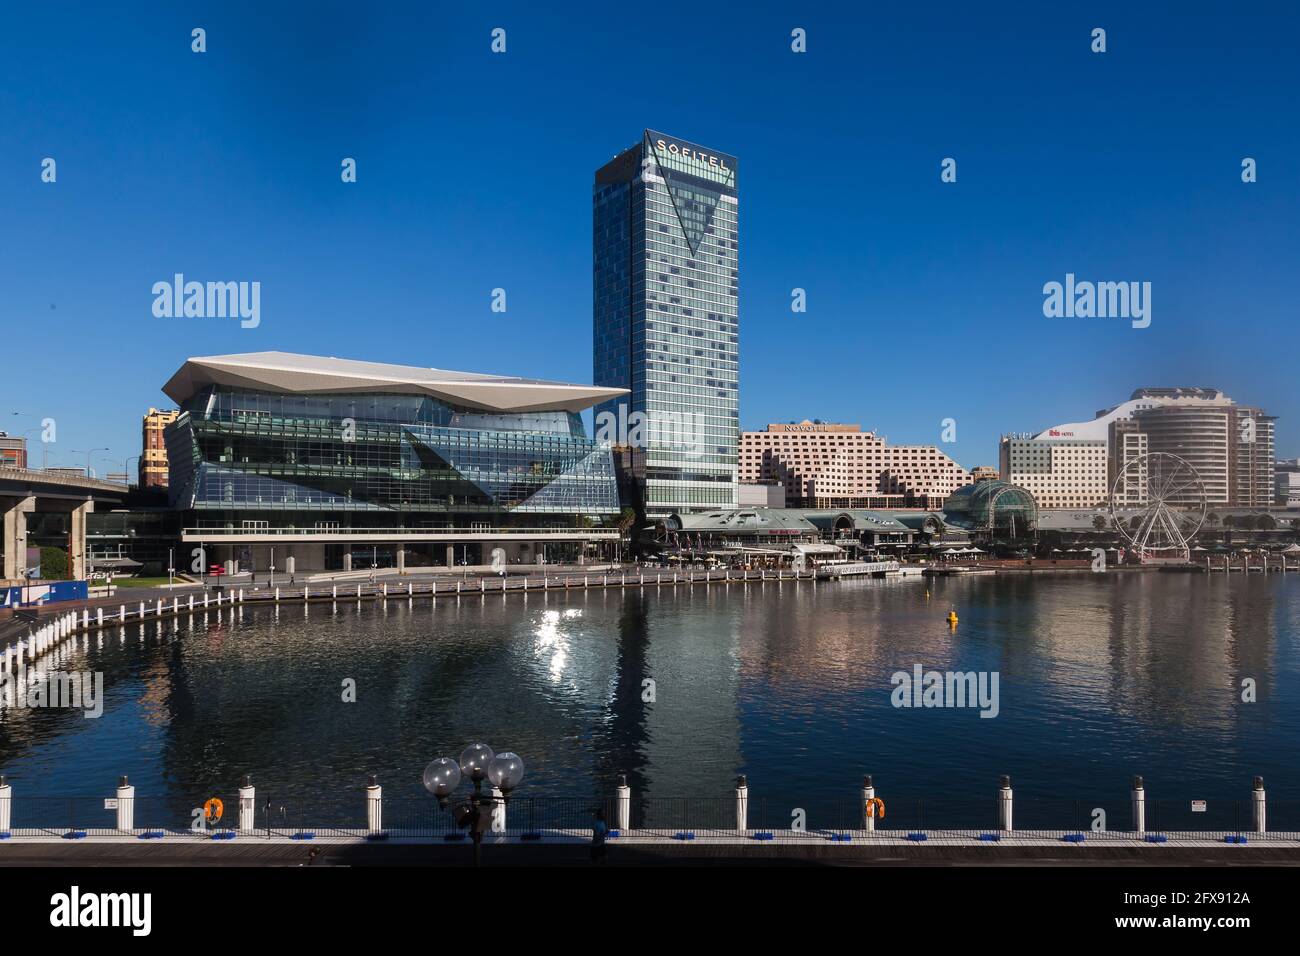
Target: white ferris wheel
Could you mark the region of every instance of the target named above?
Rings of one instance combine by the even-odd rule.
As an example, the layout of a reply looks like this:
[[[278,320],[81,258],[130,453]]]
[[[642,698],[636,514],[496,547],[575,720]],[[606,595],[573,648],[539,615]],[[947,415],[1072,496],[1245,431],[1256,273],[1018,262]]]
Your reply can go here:
[[[1142,563],[1190,560],[1190,545],[1205,520],[1207,501],[1204,485],[1198,473],[1186,460],[1173,454],[1159,452],[1140,455],[1129,460],[1117,474],[1110,493],[1110,514],[1115,527]]]

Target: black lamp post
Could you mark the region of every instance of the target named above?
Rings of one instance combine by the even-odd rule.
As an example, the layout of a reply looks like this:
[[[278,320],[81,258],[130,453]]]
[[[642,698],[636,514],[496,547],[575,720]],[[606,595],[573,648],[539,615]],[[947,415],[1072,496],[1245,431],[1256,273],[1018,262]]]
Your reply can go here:
[[[458,826],[469,829],[474,847],[474,866],[480,866],[482,834],[491,826],[492,809],[498,801],[493,794],[483,792],[482,784],[485,778],[502,794],[499,802],[506,803],[512,790],[518,786],[524,775],[523,760],[511,752],[496,754],[484,743],[475,743],[464,749],[458,762],[447,757],[438,758],[427,766],[423,775],[424,786],[437,798],[439,806],[445,809],[449,806],[450,798],[463,778],[469,778],[474,786],[466,801],[457,805],[453,811]]]

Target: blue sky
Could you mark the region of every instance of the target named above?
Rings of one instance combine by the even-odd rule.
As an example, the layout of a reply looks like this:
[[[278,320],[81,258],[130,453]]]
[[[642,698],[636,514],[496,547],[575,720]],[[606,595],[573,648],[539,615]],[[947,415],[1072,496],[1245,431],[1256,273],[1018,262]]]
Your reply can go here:
[[[939,443],[942,419],[956,418],[958,442],[943,447],[965,466],[996,462],[997,435],[1090,417],[1142,385],[1209,384],[1279,415],[1279,455],[1300,455],[1300,401],[1293,386],[1300,253],[1295,34],[1300,18],[1293,4],[816,4],[678,4],[225,3],[11,4],[0,16],[0,313],[4,334],[0,427],[23,433],[48,415],[60,425],[50,463],[83,465],[88,447],[101,474],[139,452],[139,417],[186,356],[274,349],[576,381],[591,381],[591,182],[594,169],[651,127],[739,156],[742,426],[807,417],[858,422],[899,442]],[[232,319],[154,318],[151,286],[179,272],[192,279],[261,282],[261,326],[244,330]],[[1042,286],[1070,272],[1082,279],[1152,282],[1152,322],[1044,318]],[[340,182],[341,158],[357,159],[358,183]],[[940,183],[942,158],[957,159],[958,182]],[[191,28],[206,28],[208,52],[191,53]],[[1240,182],[1245,156],[1258,160],[1258,183]],[[1090,31],[1107,29],[1107,53],[1090,52]],[[57,183],[41,183],[42,158],[57,159]],[[794,287],[807,289],[808,312],[790,312]],[[492,28],[506,29],[507,53],[490,52]],[[808,53],[790,51],[793,28],[806,29]],[[489,310],[495,287],[507,289],[508,312]]]

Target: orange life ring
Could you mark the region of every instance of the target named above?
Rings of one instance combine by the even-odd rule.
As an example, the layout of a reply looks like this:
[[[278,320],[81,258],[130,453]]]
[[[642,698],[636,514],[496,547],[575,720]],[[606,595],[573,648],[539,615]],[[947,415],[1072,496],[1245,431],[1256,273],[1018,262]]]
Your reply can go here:
[[[883,819],[885,816],[885,804],[882,798],[874,797],[866,800],[865,805],[866,815],[870,818],[876,818]]]
[[[224,809],[223,801],[220,798],[214,797],[206,801],[203,808],[205,820],[209,823],[215,823],[219,821],[223,815]]]

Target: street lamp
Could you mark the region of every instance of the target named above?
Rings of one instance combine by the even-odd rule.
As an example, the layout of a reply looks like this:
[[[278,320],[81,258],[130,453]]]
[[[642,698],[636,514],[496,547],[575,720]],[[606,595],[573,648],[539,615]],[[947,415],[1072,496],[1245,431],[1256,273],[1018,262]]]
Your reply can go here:
[[[525,768],[522,759],[512,752],[496,753],[486,744],[476,742],[463,751],[458,762],[447,757],[438,758],[427,766],[423,774],[424,787],[437,798],[439,806],[446,810],[451,796],[466,776],[472,781],[474,789],[465,802],[458,805],[453,812],[459,826],[469,829],[474,844],[474,866],[480,865],[482,833],[490,826],[492,809],[499,802],[508,803],[510,793],[522,782]],[[491,793],[484,793],[481,786],[485,778],[501,794],[500,798]]]

